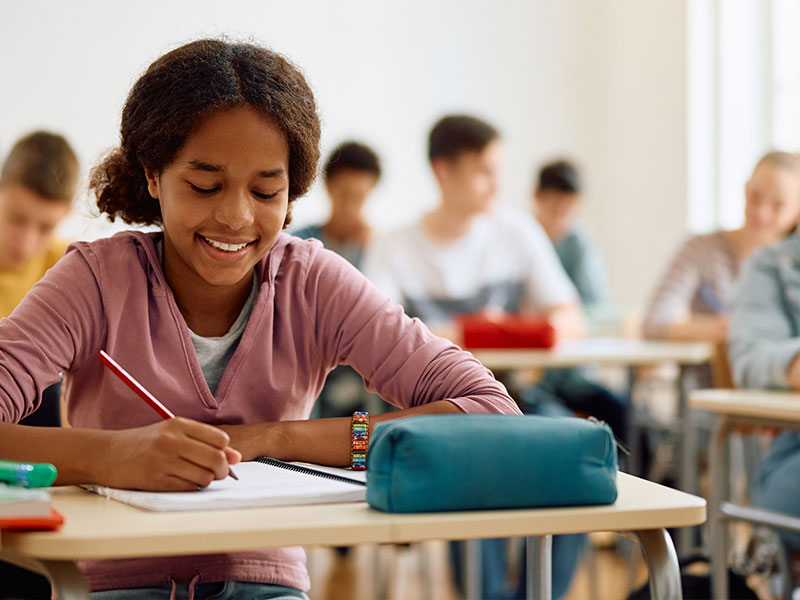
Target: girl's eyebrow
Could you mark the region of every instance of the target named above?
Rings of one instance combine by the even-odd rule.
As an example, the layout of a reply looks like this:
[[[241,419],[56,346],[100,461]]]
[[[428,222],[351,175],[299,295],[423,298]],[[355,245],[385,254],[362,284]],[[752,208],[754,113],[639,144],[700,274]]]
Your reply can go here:
[[[203,161],[193,160],[186,164],[193,170],[218,173],[225,170],[223,166],[214,164],[207,163]],[[281,167],[273,169],[259,171],[258,176],[264,178],[274,178],[279,177],[285,174],[285,170]]]
[[[221,166],[212,164],[197,160],[193,160],[186,163],[192,170],[196,170],[210,172],[221,172],[225,169]]]

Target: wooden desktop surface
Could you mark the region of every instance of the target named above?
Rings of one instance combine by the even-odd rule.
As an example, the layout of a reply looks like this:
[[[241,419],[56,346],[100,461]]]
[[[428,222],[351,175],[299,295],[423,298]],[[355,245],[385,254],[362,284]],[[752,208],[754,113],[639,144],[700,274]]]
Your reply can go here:
[[[362,543],[396,543],[432,539],[457,539],[535,535],[598,531],[620,531],[689,526],[705,522],[707,505],[703,499],[619,472],[618,481],[619,499],[611,506],[411,514],[389,514],[372,510],[364,503],[334,504],[230,510],[156,513],[142,510],[72,487],[54,488],[54,506],[66,516],[66,524],[58,532],[3,532],[0,536],[0,548],[40,559],[69,560],[84,558],[108,558],[229,552],[288,545],[348,545]]]
[[[687,343],[661,342],[615,338],[585,338],[585,339],[565,341],[550,349],[473,349],[471,353],[489,369],[550,368],[562,368],[586,365],[609,366],[641,366],[668,363],[688,365],[705,363],[712,359],[714,352],[713,345],[704,343]]]
[[[790,392],[743,389],[730,390],[720,389],[718,390],[697,390],[689,393],[689,404],[691,408],[710,411],[723,415],[757,419],[770,419],[791,422],[800,422],[800,393]]]

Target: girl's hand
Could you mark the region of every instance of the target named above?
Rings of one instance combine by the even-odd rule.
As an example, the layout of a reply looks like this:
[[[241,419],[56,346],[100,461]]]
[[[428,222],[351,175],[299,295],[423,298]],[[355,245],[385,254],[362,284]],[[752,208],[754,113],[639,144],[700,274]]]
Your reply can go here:
[[[100,483],[113,487],[159,491],[192,491],[206,486],[215,480],[221,480],[228,476],[229,466],[238,463],[241,459],[240,453],[229,446],[229,436],[217,427],[184,418],[174,418],[143,427],[112,432],[109,450],[105,457],[101,457],[104,466]]]

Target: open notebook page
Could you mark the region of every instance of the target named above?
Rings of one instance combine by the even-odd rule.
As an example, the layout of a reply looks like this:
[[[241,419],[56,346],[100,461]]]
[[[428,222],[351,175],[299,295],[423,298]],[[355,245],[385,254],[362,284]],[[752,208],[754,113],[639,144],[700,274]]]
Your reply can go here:
[[[366,487],[362,485],[332,480],[256,462],[244,462],[234,466],[239,482],[230,477],[212,482],[206,489],[189,492],[149,492],[119,489],[93,485],[83,486],[88,490],[131,505],[150,510],[160,511],[198,510],[328,503],[363,501],[366,496]],[[353,479],[365,480],[365,473],[315,465],[307,466]]]

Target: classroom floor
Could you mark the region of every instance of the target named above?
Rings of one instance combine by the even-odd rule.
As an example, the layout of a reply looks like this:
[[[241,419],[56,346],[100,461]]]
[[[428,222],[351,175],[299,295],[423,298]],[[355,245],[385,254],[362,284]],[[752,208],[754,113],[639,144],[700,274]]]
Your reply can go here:
[[[437,541],[411,545],[404,547],[379,546],[361,546],[354,548],[346,558],[329,548],[307,549],[312,585],[310,595],[313,600],[459,600],[450,580],[450,572],[446,557],[447,543]],[[594,562],[584,559],[569,591],[564,600],[625,600],[631,591],[647,583],[647,569],[640,552],[636,551],[632,561],[624,553],[632,547],[632,542],[617,543],[615,534],[598,534],[594,539]],[[762,600],[776,600],[768,592],[766,582],[758,577],[750,577],[747,582]]]
[[[311,599],[319,600],[459,600],[452,586],[446,554],[447,544],[437,541],[403,547],[379,546],[358,546],[347,557],[341,557],[333,549],[317,548],[308,550],[309,566],[312,580]],[[590,562],[584,559],[565,600],[624,600],[629,593],[629,583],[632,577],[636,588],[647,581],[647,571],[639,552],[633,562],[634,574],[630,575],[629,560],[617,552],[615,545],[606,539],[602,543],[605,547],[594,551],[595,562],[593,569]]]

